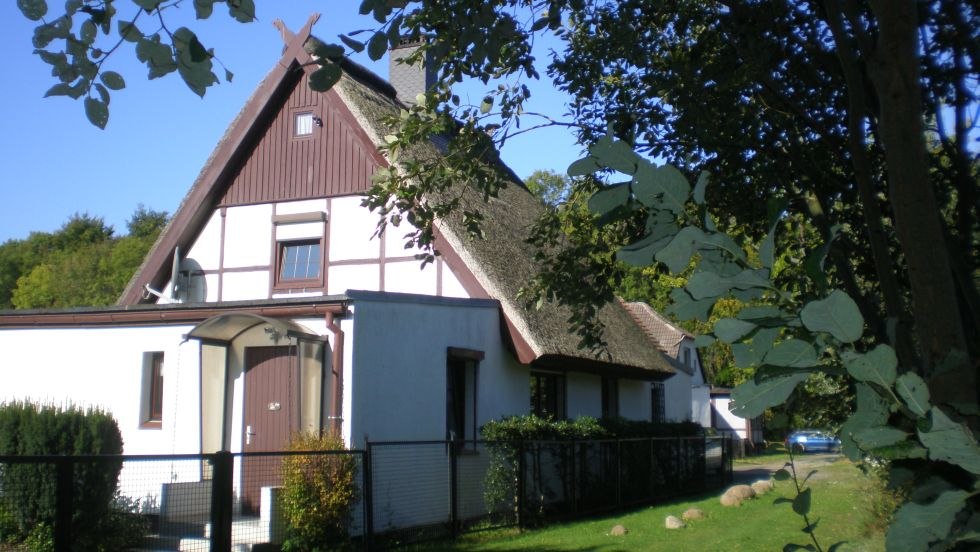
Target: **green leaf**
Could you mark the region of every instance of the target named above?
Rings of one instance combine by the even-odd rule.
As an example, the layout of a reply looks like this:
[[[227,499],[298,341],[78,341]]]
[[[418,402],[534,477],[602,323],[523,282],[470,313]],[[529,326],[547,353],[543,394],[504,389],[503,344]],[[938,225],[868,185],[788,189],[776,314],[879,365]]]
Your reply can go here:
[[[855,302],[845,293],[839,290],[835,290],[825,299],[810,302],[801,310],[801,318],[804,325],[811,331],[820,331],[829,333],[839,340],[845,343],[851,343],[860,338],[863,332],[864,320]]]
[[[87,45],[91,45],[95,40],[97,33],[97,29],[95,23],[91,19],[87,19],[82,24],[80,30],[80,35],[79,37],[82,42]]]
[[[959,466],[973,474],[980,475],[980,448],[972,434],[965,426],[950,419],[942,410],[934,406],[930,410],[931,427],[928,432],[918,430],[919,439],[928,450],[930,459],[948,462]]]
[[[760,384],[750,380],[737,386],[732,393],[732,405],[730,409],[732,413],[744,418],[754,418],[761,415],[766,409],[783,403],[789,396],[799,383],[803,381],[807,376],[806,374],[794,374],[786,377],[770,379]]]
[[[336,44],[318,42],[313,46],[313,55],[322,59],[337,60],[343,57],[345,53],[343,46]]]
[[[567,170],[567,174],[572,177],[589,175],[603,168],[596,162],[595,158],[591,156],[587,156],[572,163]]]
[[[720,340],[729,343],[734,343],[756,328],[755,324],[748,322],[731,318],[724,318],[717,321],[714,326],[713,332]]]
[[[763,363],[768,365],[801,368],[806,368],[814,366],[818,363],[817,355],[812,345],[804,341],[794,338],[779,343],[768,352],[763,359]]]
[[[760,259],[762,266],[771,270],[773,268],[775,260],[775,234],[777,225],[773,225],[760,245],[759,250]]]
[[[370,59],[376,61],[382,58],[387,51],[388,47],[387,38],[384,32],[378,31],[377,30],[368,42],[368,54]]]
[[[157,8],[158,5],[162,3],[163,0],[132,0],[138,6],[149,12]]]
[[[896,428],[888,426],[878,426],[860,430],[853,434],[853,438],[862,449],[868,451],[882,447],[890,446],[900,442],[906,440],[909,434]]]
[[[207,19],[213,14],[213,5],[216,0],[194,0],[194,6],[197,20]]]
[[[728,292],[730,288],[726,281],[714,272],[698,272],[689,279],[686,288],[695,299],[710,298],[720,297]]]
[[[702,171],[700,174],[693,190],[692,197],[696,204],[701,205],[705,204],[705,194],[706,188],[709,182],[709,175],[706,171]]]
[[[588,207],[591,212],[599,216],[605,216],[617,208],[626,204],[630,196],[630,192],[629,183],[617,183],[603,188],[594,193],[588,200]]]
[[[620,261],[624,262],[633,266],[642,267],[649,266],[653,262],[656,252],[660,250],[667,242],[668,238],[664,238],[651,234],[636,242],[622,247],[616,252],[616,258]]]
[[[256,12],[254,0],[227,0],[230,15],[238,21],[242,23],[248,23],[254,21]]]
[[[881,344],[866,354],[852,353],[842,355],[846,367],[851,376],[860,381],[872,382],[889,389],[895,381],[897,373],[897,358],[894,351],[890,346]]]
[[[125,82],[123,78],[119,73],[112,71],[105,71],[100,76],[101,79],[105,86],[112,90],[120,90],[125,88]]]
[[[925,416],[928,412],[930,408],[929,400],[930,396],[927,385],[921,377],[914,373],[908,372],[898,377],[895,383],[896,392],[902,399],[910,410],[919,416]]]
[[[119,20],[117,23],[117,27],[120,37],[129,42],[138,42],[144,35],[135,24],[135,22]]]
[[[361,52],[365,49],[365,45],[363,42],[353,39],[346,35],[340,33],[339,37],[342,42],[348,47],[352,50],[356,52]]]
[[[333,63],[326,63],[310,75],[309,80],[309,85],[312,90],[320,92],[328,90],[340,80],[342,73],[340,66]]]
[[[589,152],[601,166],[613,169],[625,174],[632,175],[637,171],[637,166],[641,159],[629,146],[627,143],[620,140],[615,140],[612,136],[607,134],[598,140],[589,147]]]
[[[866,428],[884,425],[887,421],[889,416],[889,409],[883,398],[867,384],[859,382],[855,384],[856,406],[855,411],[841,427],[839,435],[842,442],[842,450],[847,457],[853,461],[859,460],[863,455],[863,451],[854,439],[854,435]]]
[[[676,288],[670,292],[671,304],[667,309],[668,313],[673,315],[680,320],[685,320],[696,319],[702,321],[707,321],[709,312],[715,301],[715,299],[695,300],[682,288]]]
[[[102,129],[104,129],[108,121],[109,114],[107,105],[103,102],[91,97],[87,97],[84,102],[85,112],[88,119],[92,124]]]
[[[717,340],[713,337],[705,334],[701,334],[696,337],[694,341],[694,346],[697,348],[701,348],[709,346]]]
[[[493,106],[493,98],[490,96],[486,96],[481,103],[480,108],[480,114],[486,114],[490,112]]]
[[[71,95],[72,87],[67,83],[58,83],[51,87],[44,95],[44,97],[61,96],[67,96]]]
[[[32,21],[38,21],[46,15],[48,9],[45,0],[17,0],[17,6],[25,17]]]
[[[234,75],[230,70],[226,69],[225,70],[225,76],[226,82],[232,82]]]
[[[638,201],[649,207],[659,209],[665,209],[677,214],[681,213],[689,195],[691,188],[687,180],[679,170],[669,164],[657,167],[644,160],[636,166],[633,189]]]
[[[907,503],[897,510],[886,536],[886,548],[890,551],[915,551],[928,549],[930,543],[944,539],[948,535],[956,514],[964,507],[968,493],[961,490],[947,490],[941,494],[932,503],[923,505],[912,502]]]
[[[811,489],[807,488],[799,493],[793,500],[792,508],[795,513],[801,516],[807,515],[809,513],[811,505]]]
[[[720,250],[728,254],[731,258],[742,261],[745,261],[745,252],[726,234],[718,232],[712,233],[706,233],[704,238],[699,245],[699,249],[703,251]]]
[[[704,233],[696,227],[690,226],[686,226],[680,230],[667,246],[657,253],[656,259],[665,264],[672,274],[676,274],[684,271],[690,262],[691,257],[695,251],[695,245],[704,238]]]
[[[791,475],[789,471],[785,469],[780,469],[773,473],[773,479],[777,481],[785,481],[791,479]]]

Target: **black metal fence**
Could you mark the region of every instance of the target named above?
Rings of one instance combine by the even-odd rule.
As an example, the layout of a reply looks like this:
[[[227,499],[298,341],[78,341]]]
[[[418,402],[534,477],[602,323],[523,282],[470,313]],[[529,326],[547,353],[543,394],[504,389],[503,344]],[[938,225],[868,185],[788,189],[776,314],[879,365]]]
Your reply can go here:
[[[369,442],[364,450],[333,452],[222,453],[197,455],[20,457],[0,455],[0,550],[90,550],[95,542],[107,549],[227,551],[240,546],[283,542],[289,528],[280,505],[285,464],[292,457],[292,466],[323,466],[315,460],[340,454],[353,468],[357,499],[345,527],[354,547],[379,548],[500,526],[524,526],[644,504],[724,485],[731,477],[731,439],[695,437],[558,442],[554,441],[498,442],[466,441]],[[93,490],[119,473],[108,510],[101,513]]]

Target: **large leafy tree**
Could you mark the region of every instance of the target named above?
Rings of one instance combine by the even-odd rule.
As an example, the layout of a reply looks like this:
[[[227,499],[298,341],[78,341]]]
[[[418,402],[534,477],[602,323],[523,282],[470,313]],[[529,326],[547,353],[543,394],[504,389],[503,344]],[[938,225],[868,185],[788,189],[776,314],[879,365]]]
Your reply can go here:
[[[952,545],[977,523],[956,518],[957,511],[975,512],[977,461],[977,378],[980,308],[977,290],[978,244],[976,118],[980,23],[976,3],[959,0],[806,0],[767,2],[612,0],[488,0],[477,2],[362,0],[361,13],[374,15],[378,28],[341,37],[342,45],[318,44],[314,86],[328,88],[340,77],[336,61],[346,47],[378,57],[403,34],[426,37],[418,56],[427,56],[437,69],[438,84],[392,125],[386,153],[400,164],[380,173],[368,203],[393,225],[407,213],[418,228],[412,239],[424,247],[432,244],[431,222],[463,208],[453,186],[471,186],[487,197],[509,181],[496,167],[495,146],[537,124],[565,124],[577,128],[590,155],[571,168],[576,174],[629,179],[596,190],[588,204],[606,226],[623,232],[577,266],[603,270],[610,251],[635,264],[660,264],[677,274],[694,265],[695,278],[670,294],[676,316],[706,319],[726,293],[753,308],[713,327],[714,335],[739,345],[734,357],[760,366],[747,389],[785,396],[803,379],[799,371],[844,364],[857,382],[857,413],[851,420],[865,450],[903,444],[902,460],[919,479],[918,502],[902,509],[893,542],[924,550],[932,541]],[[154,77],[175,69],[198,94],[214,81],[210,53],[185,29],[152,36],[115,19],[111,4],[72,1],[65,17],[41,24],[36,44],[61,81],[52,92],[84,97],[89,118],[102,125],[108,89],[123,83],[100,70],[104,50],[94,46],[98,29],[131,39]],[[558,41],[547,74],[573,97],[569,122],[535,116],[523,79],[538,78],[533,43],[543,33]],[[612,299],[612,288],[600,271],[597,287],[584,294],[580,279],[546,274],[536,282],[541,296],[583,306],[579,313],[594,312],[595,303]],[[479,105],[466,105],[451,87],[465,78],[492,84]],[[443,157],[422,160],[401,154],[436,135],[449,138]],[[161,18],[170,5],[154,0],[133,0],[139,13]],[[23,13],[37,20],[46,15],[44,0],[20,0]],[[574,324],[598,346],[597,327],[583,316]],[[460,213],[476,235],[482,220],[478,208]],[[252,3],[228,2],[234,16],[247,15]],[[210,16],[215,1],[194,2],[199,17]],[[666,159],[682,170],[651,168],[652,157]],[[704,170],[713,180],[689,187],[686,180]],[[935,522],[929,531],[908,532],[928,518]],[[543,255],[562,255],[562,247],[548,247]],[[49,47],[61,39],[64,51]]]
[[[105,224],[103,219],[86,214],[74,215],[58,230],[52,233],[33,232],[24,240],[9,240],[0,246],[0,308],[43,308],[108,305],[114,303],[154,242],[168,219],[167,213],[148,209],[140,205],[127,223],[129,235],[115,237],[113,228]]]

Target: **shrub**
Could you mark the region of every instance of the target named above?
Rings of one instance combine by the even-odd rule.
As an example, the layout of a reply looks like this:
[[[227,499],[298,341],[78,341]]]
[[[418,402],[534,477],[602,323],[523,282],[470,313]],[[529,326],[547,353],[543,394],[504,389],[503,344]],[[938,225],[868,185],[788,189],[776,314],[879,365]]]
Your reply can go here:
[[[0,405],[0,455],[117,455],[122,453],[122,438],[115,420],[107,412],[91,408],[84,410],[74,407],[44,406],[23,402]],[[33,548],[45,548],[39,544],[46,541],[55,521],[57,476],[55,465],[51,463],[31,464],[7,463],[0,472],[0,487],[5,495],[1,526],[5,542],[30,541]],[[74,463],[72,476],[73,502],[71,533],[73,544],[77,549],[98,550],[112,528],[107,526],[122,464],[119,460]]]
[[[352,509],[357,498],[357,489],[355,483],[357,464],[355,457],[347,453],[342,439],[338,436],[303,433],[294,436],[289,445],[289,451],[310,451],[314,454],[285,456],[282,463],[283,485],[281,504],[288,529],[284,550],[301,550],[306,551],[327,550],[347,538]]]

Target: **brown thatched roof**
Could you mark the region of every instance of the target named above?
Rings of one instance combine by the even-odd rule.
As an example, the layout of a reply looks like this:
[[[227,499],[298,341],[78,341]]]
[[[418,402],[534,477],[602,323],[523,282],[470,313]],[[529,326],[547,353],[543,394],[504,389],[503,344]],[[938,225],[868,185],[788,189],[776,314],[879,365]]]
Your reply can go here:
[[[526,240],[531,226],[545,207],[524,188],[512,171],[500,166],[512,183],[485,204],[482,195],[471,189],[462,197],[468,207],[479,209],[485,217],[482,240],[469,240],[460,216],[438,221],[439,248],[453,268],[467,273],[483,292],[483,296],[499,300],[506,326],[504,330],[521,362],[557,369],[571,369],[638,378],[663,379],[674,373],[671,363],[652,345],[643,331],[619,303],[610,304],[600,310],[599,319],[605,324],[608,355],[597,359],[588,352],[578,348],[578,337],[570,332],[567,321],[571,313],[569,309],[549,302],[537,310],[526,309],[517,298],[518,292],[537,268]],[[121,305],[139,304],[143,284],[160,287],[168,278],[174,247],[187,247],[204,225],[226,179],[225,175],[246,154],[249,141],[286,87],[298,85],[295,70],[311,61],[303,47],[315,18],[301,31],[293,35],[280,62],[269,73],[232,123],[172,219],[131,281],[120,300]],[[341,63],[344,75],[333,90],[339,95],[372,141],[379,147],[388,131],[383,121],[405,107],[395,99],[394,90],[383,80],[362,66],[346,60]],[[408,153],[417,156],[441,155],[438,147],[431,145]]]

